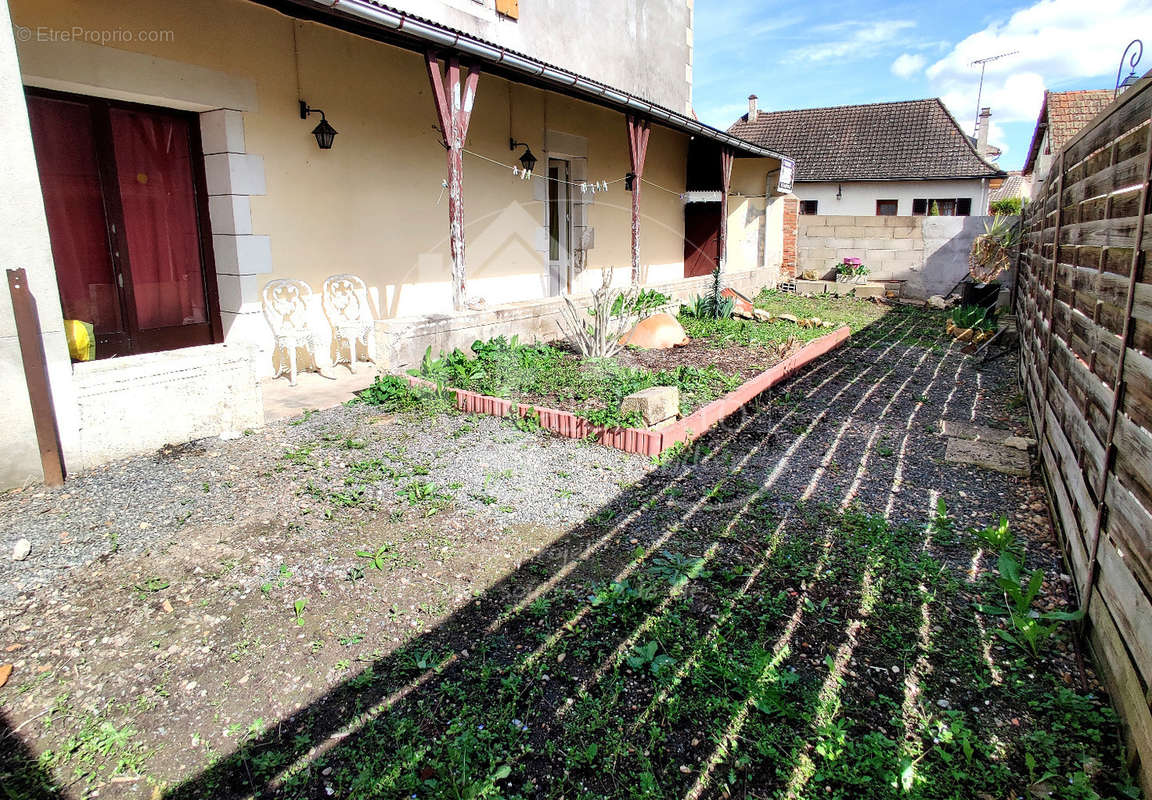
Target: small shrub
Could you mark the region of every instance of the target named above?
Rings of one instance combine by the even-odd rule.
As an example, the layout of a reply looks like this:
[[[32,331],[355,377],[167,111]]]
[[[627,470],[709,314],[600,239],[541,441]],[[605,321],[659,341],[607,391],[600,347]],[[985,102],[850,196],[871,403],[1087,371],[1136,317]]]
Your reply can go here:
[[[410,410],[419,405],[420,397],[407,380],[395,375],[378,375],[370,386],[358,394],[360,401],[366,404],[382,407],[385,411],[394,412]]]
[[[1026,201],[1020,197],[1012,197],[995,201],[990,204],[989,209],[990,213],[994,215],[1001,215],[1016,216],[1021,215],[1027,205]]]

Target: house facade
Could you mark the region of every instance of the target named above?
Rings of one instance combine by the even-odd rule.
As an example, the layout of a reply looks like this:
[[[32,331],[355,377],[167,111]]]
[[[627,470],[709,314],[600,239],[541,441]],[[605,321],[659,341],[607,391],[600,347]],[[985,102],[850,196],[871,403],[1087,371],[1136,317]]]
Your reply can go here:
[[[749,98],[749,111],[729,128],[729,133],[787,153],[798,161],[793,191],[800,202],[800,214],[812,215],[861,216],[982,215],[987,211],[991,182],[1006,175],[988,159],[998,152],[987,144],[988,109],[983,109],[976,141],[966,135],[939,99],[933,99],[769,112],[760,112],[755,95]]]
[[[1045,90],[1044,98],[1022,173],[1029,183],[1029,190],[1042,187],[1061,149],[1069,140],[1113,101],[1113,92],[1109,90],[1087,90],[1055,92]]]
[[[261,423],[258,379],[274,372],[274,341],[261,309],[261,289],[274,278],[302,280],[318,292],[326,276],[351,272],[365,281],[382,353],[401,353],[393,341],[434,324],[458,337],[501,330],[511,306],[544,338],[560,293],[580,294],[600,283],[601,270],[614,268],[614,279],[690,291],[704,250],[745,288],[772,282],[782,250],[777,185],[782,156],[685,116],[691,96],[691,1],[578,3],[453,0],[382,5],[366,0],[115,0],[97,5],[76,0],[8,0],[12,35],[0,36],[0,98],[6,150],[0,157],[9,202],[3,209],[5,265],[24,267],[37,315],[64,464],[75,471],[120,455]],[[0,368],[11,391],[0,408],[8,461],[0,470],[0,483],[10,485],[40,476],[40,449],[11,304],[0,306]],[[72,364],[63,332],[66,319],[94,325],[96,360]],[[331,330],[315,297],[310,312],[319,363],[333,357]],[[321,118],[334,132],[321,147]]]

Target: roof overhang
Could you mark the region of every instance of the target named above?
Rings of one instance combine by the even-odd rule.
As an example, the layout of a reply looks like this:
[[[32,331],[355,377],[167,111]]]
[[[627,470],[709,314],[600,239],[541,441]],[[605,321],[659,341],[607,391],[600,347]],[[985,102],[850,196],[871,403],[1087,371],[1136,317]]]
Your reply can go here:
[[[928,177],[917,176],[901,177],[863,177],[841,178],[796,178],[795,183],[875,183],[898,182],[921,182],[948,181],[962,181],[967,180],[976,181],[1007,177],[1007,173],[1002,171],[979,175],[932,176]]]
[[[481,63],[486,71],[516,82],[540,87],[640,117],[690,135],[703,137],[732,148],[737,156],[769,158],[792,161],[787,156],[757,145],[630,94],[465,33],[369,0],[251,0],[290,16],[325,24],[368,38],[418,52],[433,50],[456,53]]]

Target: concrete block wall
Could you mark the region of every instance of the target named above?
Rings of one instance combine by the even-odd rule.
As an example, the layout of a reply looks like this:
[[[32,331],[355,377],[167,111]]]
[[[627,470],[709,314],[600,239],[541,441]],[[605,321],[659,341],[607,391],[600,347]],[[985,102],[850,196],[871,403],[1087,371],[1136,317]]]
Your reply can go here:
[[[798,272],[815,271],[818,278],[831,277],[837,264],[847,257],[859,257],[868,268],[870,280],[904,280],[904,296],[920,298],[947,293],[968,274],[968,256],[974,238],[985,230],[986,217],[834,216],[800,216],[797,236]]]

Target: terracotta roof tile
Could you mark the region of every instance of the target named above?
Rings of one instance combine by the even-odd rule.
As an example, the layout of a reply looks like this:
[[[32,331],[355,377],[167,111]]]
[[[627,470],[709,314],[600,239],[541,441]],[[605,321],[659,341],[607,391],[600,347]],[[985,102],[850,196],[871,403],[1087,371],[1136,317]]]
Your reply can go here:
[[[749,123],[746,114],[728,129],[732,134],[789,155],[797,160],[796,181],[828,181],[965,178],[989,177],[1003,174],[999,169],[978,156],[973,145],[938,98],[920,100],[758,113],[756,121]]]
[[[1106,90],[1084,90],[1061,92],[1046,91],[1043,103],[1023,170],[1025,174],[1031,174],[1045,131],[1050,131],[1049,147],[1052,154],[1057,153],[1088,123],[1113,101],[1113,91]]]

